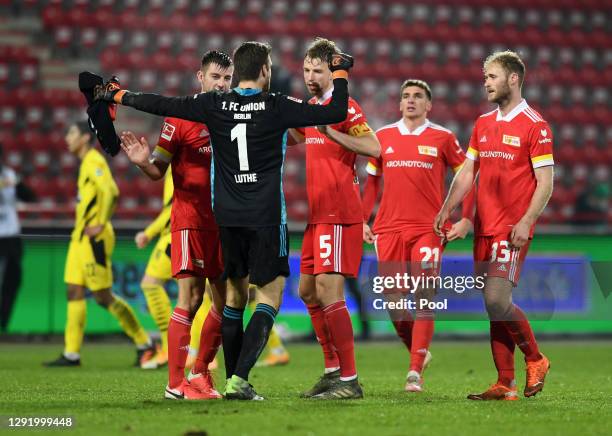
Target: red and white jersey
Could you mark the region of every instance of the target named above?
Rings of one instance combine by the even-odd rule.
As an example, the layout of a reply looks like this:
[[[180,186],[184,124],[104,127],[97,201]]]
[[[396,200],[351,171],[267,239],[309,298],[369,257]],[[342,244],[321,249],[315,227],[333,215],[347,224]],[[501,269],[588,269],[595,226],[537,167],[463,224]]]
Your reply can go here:
[[[356,153],[348,150],[319,132],[315,127],[307,127],[300,131],[305,135],[306,153],[306,179],[309,207],[308,224],[315,224],[325,223],[332,224],[347,224],[362,223],[363,216],[358,177],[355,169]],[[347,118],[343,122],[329,126],[338,131],[356,137],[374,132],[368,125],[366,117],[361,108],[356,101],[349,97]],[[315,96],[310,100],[310,104],[328,104],[331,99],[332,88],[319,101]]]
[[[174,189],[171,218],[171,232],[186,229],[211,230],[216,230],[217,226],[213,214],[211,200],[211,163],[212,151],[208,129],[205,124],[169,117],[164,120],[158,144],[153,153],[154,158],[171,164]]]
[[[431,231],[434,220],[442,205],[445,194],[445,176],[449,167],[456,171],[464,162],[465,154],[455,136],[450,130],[426,120],[424,124],[411,132],[402,119],[394,123],[383,127],[376,132],[381,146],[381,154],[379,158],[370,158],[366,171],[373,176],[384,176],[384,186],[381,202],[373,226],[374,233],[396,232],[406,230]]]
[[[524,100],[504,117],[498,109],[480,116],[475,123],[466,157],[479,162],[479,172],[475,226],[475,235],[480,236],[489,236],[509,232],[512,228],[523,216],[527,210],[536,187],[536,181],[534,169],[554,164],[552,151],[553,135],[547,122]]]

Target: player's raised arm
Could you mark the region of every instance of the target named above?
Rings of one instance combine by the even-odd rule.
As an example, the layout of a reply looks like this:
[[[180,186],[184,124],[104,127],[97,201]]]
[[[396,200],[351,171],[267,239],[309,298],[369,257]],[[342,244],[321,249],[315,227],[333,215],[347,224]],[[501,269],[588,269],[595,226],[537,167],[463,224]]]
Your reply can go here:
[[[353,58],[347,54],[339,53],[332,56],[329,62],[329,67],[332,72],[334,87],[331,100],[328,105],[312,105],[292,98],[284,97],[280,99],[279,108],[279,116],[282,122],[287,128],[296,127],[302,127],[318,125],[324,125],[338,123],[346,119],[348,107],[348,71],[353,65]]]
[[[94,99],[104,101],[112,102],[126,106],[129,106],[141,111],[157,115],[174,117],[199,122],[205,122],[206,118],[206,106],[210,104],[208,99],[209,93],[196,94],[192,96],[174,97],[167,97],[155,94],[132,92],[107,84],[96,87],[94,93]]]

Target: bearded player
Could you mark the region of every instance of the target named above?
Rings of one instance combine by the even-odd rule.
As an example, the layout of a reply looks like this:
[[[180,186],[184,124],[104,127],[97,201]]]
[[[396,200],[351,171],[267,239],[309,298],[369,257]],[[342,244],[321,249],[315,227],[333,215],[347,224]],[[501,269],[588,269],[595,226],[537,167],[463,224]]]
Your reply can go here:
[[[510,51],[492,53],[484,62],[485,89],[488,101],[498,104],[498,109],[480,116],[476,121],[470,141],[465,165],[457,174],[447,198],[434,222],[434,229],[438,234],[443,235],[442,225],[470,188],[473,180],[475,163],[479,162],[479,176],[476,205],[474,252],[477,273],[487,274],[484,291],[485,304],[490,320],[491,345],[493,357],[498,373],[498,381],[484,392],[467,396],[473,400],[518,400],[514,371],[514,351],[516,344],[523,353],[526,363],[526,383],[523,394],[527,397],[534,396],[543,389],[545,378],[550,366],[549,360],[540,352],[529,322],[521,309],[512,302],[512,289],[517,285],[521,269],[534,233],[535,223],[548,202],[553,190],[553,172],[552,133],[548,123],[520,96],[525,74],[525,66],[518,54]]]
[[[171,255],[173,276],[178,280],[179,290],[177,304],[171,316],[168,331],[168,360],[169,380],[165,392],[166,399],[214,399],[222,397],[215,389],[213,379],[208,367],[214,358],[221,343],[221,315],[225,301],[225,281],[221,279],[223,268],[219,232],[213,214],[211,202],[211,148],[208,129],[205,124],[166,117],[158,144],[152,153],[143,137],[139,142],[131,132],[122,133],[122,146],[131,161],[153,180],[161,179],[171,163],[174,191],[171,222]],[[233,71],[233,62],[227,54],[217,51],[209,51],[203,56],[201,69],[196,73],[202,92],[229,90]],[[198,359],[185,379],[185,364],[190,341],[190,330],[193,318],[201,304],[207,277],[211,285],[213,305],[202,327]]]
[[[383,127],[376,132],[382,151],[380,157],[370,159],[367,167],[368,179],[363,193],[364,215],[364,241],[375,244],[380,274],[393,276],[397,273],[409,273],[413,276],[438,275],[442,254],[447,241],[465,237],[471,225],[470,218],[463,218],[451,227],[443,239],[432,231],[431,224],[443,202],[447,169],[458,171],[465,159],[465,155],[454,134],[449,130],[428,120],[427,116],[432,108],[432,95],[430,86],[422,80],[405,80],[400,89],[400,110],[403,116],[399,121]],[[414,321],[407,310],[394,310],[389,312],[398,335],[410,353],[410,365],[405,388],[409,392],[421,392],[423,388],[423,371],[431,358],[429,350],[434,330],[434,315],[432,310],[418,309]],[[374,224],[372,233],[367,224],[373,210],[380,188],[382,176],[384,179],[384,191]],[[436,289],[422,287],[414,290],[414,299],[419,301],[432,299]],[[392,290],[384,296],[389,300],[402,299],[402,292]],[[471,207],[466,203],[466,212]]]
[[[380,154],[380,146],[361,109],[355,100],[350,97],[347,118],[341,123],[324,127],[310,127],[291,132],[295,140],[306,142],[306,171],[309,212],[308,222],[303,241],[299,294],[306,305],[318,340],[323,350],[325,367],[323,376],[311,389],[303,393],[302,397],[312,397],[320,399],[349,399],[362,398],[363,394],[357,379],[354,351],[354,339],[350,315],[345,303],[344,290],[345,277],[357,277],[362,255],[362,212],[359,186],[355,168],[357,154],[376,157]],[[321,38],[316,38],[307,50],[304,62],[304,81],[312,97],[309,103],[323,105],[329,102],[333,88],[332,75],[325,60],[338,52],[334,42]]]

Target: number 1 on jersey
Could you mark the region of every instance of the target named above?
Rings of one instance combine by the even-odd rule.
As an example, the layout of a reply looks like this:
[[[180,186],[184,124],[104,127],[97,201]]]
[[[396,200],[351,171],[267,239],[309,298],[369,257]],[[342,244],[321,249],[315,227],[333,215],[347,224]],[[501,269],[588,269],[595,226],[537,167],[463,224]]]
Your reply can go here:
[[[231,131],[231,141],[237,140],[238,148],[238,155],[240,171],[248,171],[249,167],[247,145],[246,130],[247,126],[246,123],[238,123]]]

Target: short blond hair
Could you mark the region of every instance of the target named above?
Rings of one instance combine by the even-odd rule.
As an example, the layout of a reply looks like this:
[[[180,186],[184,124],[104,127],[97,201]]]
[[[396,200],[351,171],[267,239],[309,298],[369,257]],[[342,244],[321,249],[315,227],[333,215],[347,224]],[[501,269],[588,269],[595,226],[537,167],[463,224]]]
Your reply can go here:
[[[494,52],[486,58],[483,65],[483,69],[486,69],[490,64],[495,63],[499,64],[505,72],[509,75],[512,73],[516,73],[519,77],[519,87],[522,87],[524,81],[526,70],[525,65],[518,53],[508,50],[504,51]]]

